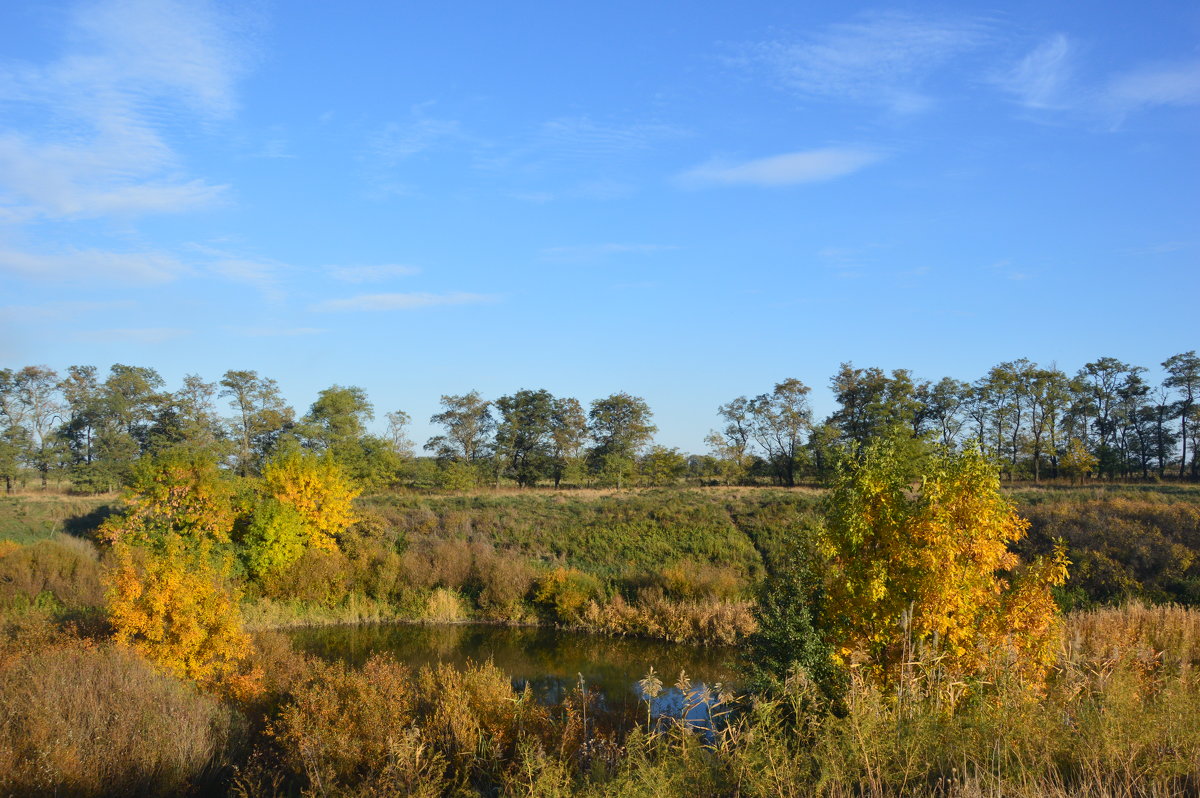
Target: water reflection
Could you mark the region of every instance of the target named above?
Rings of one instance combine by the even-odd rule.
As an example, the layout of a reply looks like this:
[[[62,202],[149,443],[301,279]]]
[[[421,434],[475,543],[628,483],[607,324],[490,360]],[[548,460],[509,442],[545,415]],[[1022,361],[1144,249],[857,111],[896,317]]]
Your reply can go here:
[[[441,663],[456,664],[491,661],[510,676],[517,690],[529,686],[541,702],[559,703],[579,685],[580,677],[602,707],[618,711],[634,709],[650,698],[653,715],[678,717],[685,709],[690,720],[708,722],[711,701],[701,698],[709,692],[705,685],[737,685],[740,662],[736,650],[691,647],[657,641],[618,639],[545,628],[504,627],[480,625],[376,625],[321,627],[290,632],[295,648],[326,658],[361,664],[372,654],[387,652],[413,667]],[[687,693],[670,686],[649,697],[637,684],[652,666],[669,685],[685,670],[693,684]]]

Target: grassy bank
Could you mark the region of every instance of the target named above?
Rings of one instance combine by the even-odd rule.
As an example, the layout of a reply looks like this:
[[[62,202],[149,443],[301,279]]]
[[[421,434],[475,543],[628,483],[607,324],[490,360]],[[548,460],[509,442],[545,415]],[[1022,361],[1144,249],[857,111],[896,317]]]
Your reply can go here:
[[[265,690],[250,702],[223,701],[198,693],[188,684],[155,672],[128,652],[32,613],[7,621],[0,642],[0,793],[18,795],[208,794],[249,796],[346,795],[831,796],[1186,796],[1200,788],[1200,610],[1136,605],[1070,615],[1057,667],[1044,693],[1035,695],[998,672],[969,687],[939,681],[936,663],[918,663],[896,692],[883,692],[855,678],[837,714],[802,681],[774,700],[724,697],[728,723],[709,739],[681,725],[647,721],[644,708],[625,717],[606,714],[587,694],[575,693],[561,707],[542,706],[515,693],[507,677],[491,666],[410,668],[381,656],[358,668],[297,654],[280,635],[261,637],[255,657],[265,676]]]

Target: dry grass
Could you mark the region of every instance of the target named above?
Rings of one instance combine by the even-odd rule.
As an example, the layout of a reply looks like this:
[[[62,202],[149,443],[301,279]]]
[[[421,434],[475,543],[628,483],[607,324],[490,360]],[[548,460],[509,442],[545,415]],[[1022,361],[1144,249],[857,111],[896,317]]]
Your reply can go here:
[[[1147,606],[1136,601],[1120,608],[1105,608],[1067,615],[1063,659],[1067,662],[1088,662],[1095,663],[1133,661],[1179,669],[1183,667],[1200,665],[1200,609],[1173,605]]]
[[[25,627],[8,626],[6,639],[0,646],[0,794],[94,796],[108,795],[177,794],[213,783],[225,765],[231,741],[236,735],[235,714],[215,699],[201,694],[188,684],[158,673],[130,651],[58,634],[32,620]]]

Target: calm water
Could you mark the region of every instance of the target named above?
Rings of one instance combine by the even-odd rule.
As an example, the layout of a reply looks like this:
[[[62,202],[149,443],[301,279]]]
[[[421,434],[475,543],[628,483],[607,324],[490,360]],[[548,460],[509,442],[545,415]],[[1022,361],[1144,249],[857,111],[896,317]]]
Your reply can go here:
[[[681,668],[695,684],[738,686],[740,665],[736,649],[701,648],[655,641],[620,639],[542,628],[519,628],[477,625],[420,626],[414,625],[327,626],[290,632],[295,648],[326,658],[361,664],[372,654],[386,652],[415,667],[442,662],[453,664],[490,661],[509,674],[518,690],[528,684],[543,701],[556,702],[577,686],[581,675],[587,688],[600,691],[603,702],[613,709],[640,702],[636,684],[652,665],[662,682],[668,687],[678,679]],[[680,698],[678,691],[666,690],[662,699]]]

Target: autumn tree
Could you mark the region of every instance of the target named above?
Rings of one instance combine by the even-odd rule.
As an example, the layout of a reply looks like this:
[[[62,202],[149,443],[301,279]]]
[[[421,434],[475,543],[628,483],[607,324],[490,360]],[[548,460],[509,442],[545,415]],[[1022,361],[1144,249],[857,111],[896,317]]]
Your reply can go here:
[[[118,644],[132,648],[156,666],[179,677],[196,681],[203,687],[241,698],[251,697],[256,691],[259,675],[249,663],[252,642],[242,627],[237,592],[233,589],[223,567],[216,565],[207,546],[189,547],[179,535],[170,534],[158,550],[120,544],[115,549],[115,564],[108,574],[107,612]]]
[[[142,458],[133,466],[129,485],[124,494],[124,511],[106,520],[97,532],[100,539],[112,545],[120,543],[161,548],[167,538],[177,538],[183,545],[195,548],[202,544],[228,544],[236,515],[233,489],[224,473],[220,471],[210,452],[180,447]]]
[[[358,518],[352,503],[359,494],[339,464],[331,456],[293,449],[279,454],[264,467],[259,497],[242,540],[243,555],[252,574],[259,577],[289,566],[309,550],[337,551],[339,539]]]
[[[981,672],[998,658],[1015,658],[1013,667],[1032,682],[1040,681],[1053,658],[1052,643],[1059,624],[1049,588],[1066,580],[1066,559],[1060,549],[1052,559],[1023,568],[1010,547],[1025,536],[1028,525],[999,491],[998,470],[974,447],[958,454],[942,451],[932,459],[920,488],[914,491],[889,440],[872,442],[859,462],[848,462],[829,497],[825,541],[830,559],[825,627],[842,663],[860,655],[868,672],[885,683],[896,677],[904,663],[923,653],[940,658],[941,666],[957,677]]]

